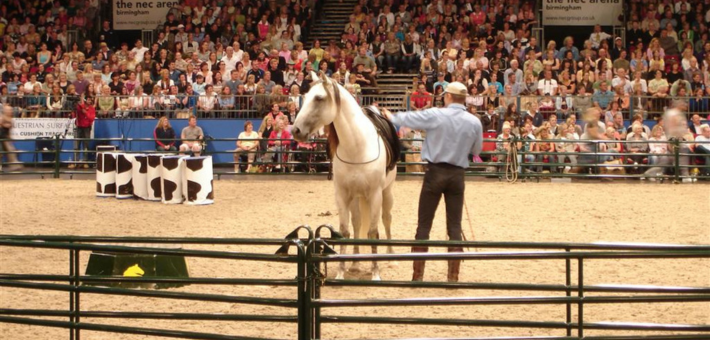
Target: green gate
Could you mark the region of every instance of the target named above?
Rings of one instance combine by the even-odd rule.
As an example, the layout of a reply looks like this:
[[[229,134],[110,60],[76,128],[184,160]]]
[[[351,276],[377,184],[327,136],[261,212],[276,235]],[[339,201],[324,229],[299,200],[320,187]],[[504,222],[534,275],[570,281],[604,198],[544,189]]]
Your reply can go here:
[[[86,322],[92,318],[166,320],[232,321],[288,323],[297,324],[299,334],[287,337],[301,340],[333,338],[321,331],[321,325],[335,323],[428,325],[517,328],[542,328],[564,332],[565,336],[533,337],[538,339],[585,339],[608,340],[633,339],[710,339],[710,324],[672,324],[612,322],[597,322],[585,319],[585,306],[595,304],[682,303],[710,302],[710,287],[603,285],[585,285],[585,262],[601,259],[618,259],[622,261],[641,261],[645,259],[710,259],[710,245],[597,244],[551,243],[379,240],[362,240],[344,239],[329,226],[321,226],[314,231],[303,225],[283,239],[179,238],[137,237],[26,236],[0,235],[0,247],[36,248],[66,250],[69,254],[68,275],[18,274],[0,273],[0,287],[61,291],[69,294],[70,302],[67,310],[37,309],[0,309],[0,322],[69,329],[68,339],[81,339],[81,330],[157,336],[188,339],[256,339],[247,337],[152,328],[139,328]],[[424,260],[443,261],[452,259],[475,261],[565,261],[565,274],[559,284],[389,281],[335,280],[327,278],[327,264],[345,261],[403,261]],[[109,252],[119,254],[147,254],[178,257],[290,263],[296,276],[292,279],[221,278],[193,277],[129,277],[110,275],[81,275],[80,259],[89,252]],[[326,312],[331,308],[387,306],[432,306],[436,305],[480,306],[501,305],[559,305],[565,308],[565,319],[548,321],[459,319],[352,316],[331,316]],[[292,311],[292,315],[250,315],[246,314],[92,311],[81,309],[82,293],[245,304],[276,307]],[[556,296],[425,298],[415,296],[399,299],[326,299],[322,297],[324,287],[373,287],[409,290],[421,288],[545,292],[560,293]],[[260,285],[297,287],[297,294],[291,298],[255,297],[122,288],[116,283],[176,285]],[[411,247],[415,245],[436,248],[456,246],[476,250],[460,253],[413,253],[345,255],[336,253],[332,248],[339,245]],[[134,244],[252,246],[273,247],[273,253],[263,253],[128,246]],[[604,330],[644,332],[654,331],[654,335],[614,336],[586,336],[585,330]],[[533,339],[531,337],[506,337],[511,340]],[[67,321],[48,320],[47,317],[62,317]],[[320,237],[321,231],[329,231],[329,238]],[[588,297],[587,293],[605,293]],[[576,280],[571,276],[576,270]]]

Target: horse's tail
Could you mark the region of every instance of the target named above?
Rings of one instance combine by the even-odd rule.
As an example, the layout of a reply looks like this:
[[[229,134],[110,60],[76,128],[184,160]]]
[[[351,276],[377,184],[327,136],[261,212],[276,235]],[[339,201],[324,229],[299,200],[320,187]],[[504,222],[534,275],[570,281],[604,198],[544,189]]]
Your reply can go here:
[[[359,197],[359,208],[360,218],[361,222],[359,228],[357,228],[357,233],[356,237],[360,239],[368,239],[368,233],[371,221],[370,214],[370,205],[368,201],[363,197]]]

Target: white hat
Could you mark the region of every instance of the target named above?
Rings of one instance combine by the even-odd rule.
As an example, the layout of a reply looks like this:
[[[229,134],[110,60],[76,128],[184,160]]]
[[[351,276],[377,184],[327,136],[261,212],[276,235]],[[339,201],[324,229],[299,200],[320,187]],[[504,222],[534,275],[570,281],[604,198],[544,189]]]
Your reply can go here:
[[[176,27],[179,29],[184,29],[185,26],[182,24],[180,24]]]
[[[445,92],[450,93],[456,95],[466,96],[468,93],[467,89],[465,85],[459,82],[452,82],[446,86]]]

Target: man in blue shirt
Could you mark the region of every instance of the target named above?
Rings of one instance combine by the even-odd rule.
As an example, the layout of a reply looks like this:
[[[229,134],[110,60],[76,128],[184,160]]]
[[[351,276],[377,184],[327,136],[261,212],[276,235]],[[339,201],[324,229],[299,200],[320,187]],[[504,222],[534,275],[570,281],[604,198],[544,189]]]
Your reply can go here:
[[[413,111],[393,114],[384,109],[385,115],[396,125],[426,131],[427,136],[421,153],[422,159],[429,163],[420,195],[418,213],[418,224],[415,240],[428,240],[436,210],[443,193],[445,199],[447,218],[447,232],[450,240],[462,240],[461,224],[465,185],[464,180],[465,169],[469,166],[469,154],[477,156],[481,153],[483,132],[480,120],[466,110],[465,101],[467,94],[467,87],[459,82],[452,82],[446,88],[444,94],[445,108],[433,108],[421,111]],[[448,260],[448,282],[457,282],[460,268],[460,260]],[[412,281],[422,281],[424,272],[425,261],[414,261]],[[429,247],[413,246],[411,252],[427,252]],[[450,252],[463,252],[462,247],[449,247]]]
[[[579,50],[574,45],[573,37],[569,36],[563,40],[563,48],[562,46],[558,52],[557,57],[557,58],[561,60],[565,59],[565,54],[569,51],[571,51],[573,55],[573,60],[579,60],[580,55],[579,54]]]
[[[608,84],[606,80],[605,80],[600,83],[599,89],[593,94],[592,99],[594,106],[600,109],[605,111],[609,109],[611,103],[614,98],[614,92],[608,89]]]
[[[439,86],[442,86],[445,91],[446,89],[449,84],[445,79],[443,74],[442,73],[438,73],[440,74],[437,77],[437,82],[434,83],[433,88],[436,92],[436,88]]]

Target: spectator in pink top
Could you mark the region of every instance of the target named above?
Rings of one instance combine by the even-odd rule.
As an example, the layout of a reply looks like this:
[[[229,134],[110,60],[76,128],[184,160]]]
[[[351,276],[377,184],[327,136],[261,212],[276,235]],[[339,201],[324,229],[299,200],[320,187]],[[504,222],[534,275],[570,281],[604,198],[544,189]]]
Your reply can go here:
[[[270,25],[267,18],[267,15],[263,14],[265,15],[262,15],[262,18],[257,25],[259,36],[260,39],[264,40],[269,32]]]

